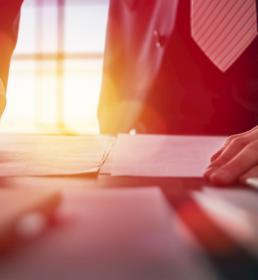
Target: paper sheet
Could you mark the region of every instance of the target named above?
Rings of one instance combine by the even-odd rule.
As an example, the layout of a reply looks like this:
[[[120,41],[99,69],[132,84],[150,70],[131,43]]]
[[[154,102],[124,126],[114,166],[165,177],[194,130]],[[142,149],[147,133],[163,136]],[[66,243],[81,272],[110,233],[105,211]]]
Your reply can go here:
[[[133,176],[162,177],[202,177],[203,173],[210,162],[210,158],[214,152],[222,146],[225,141],[225,137],[209,137],[193,136],[189,137],[185,136],[169,136],[147,135],[138,135],[134,136],[126,135],[119,135],[114,150],[111,174],[115,176],[120,176],[124,175]]]
[[[110,150],[113,139],[112,137],[99,136],[47,136],[5,135],[0,135],[0,176],[16,176],[59,175],[67,175],[91,173],[96,173],[99,169]]]

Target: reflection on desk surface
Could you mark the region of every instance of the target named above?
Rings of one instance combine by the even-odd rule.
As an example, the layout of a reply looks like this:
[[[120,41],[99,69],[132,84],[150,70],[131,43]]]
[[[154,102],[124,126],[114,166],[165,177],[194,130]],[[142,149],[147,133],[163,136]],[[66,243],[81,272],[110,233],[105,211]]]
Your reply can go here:
[[[23,280],[46,279],[84,279],[97,280],[102,279],[113,280],[178,279],[186,280],[190,279],[197,280],[220,279],[214,276],[214,272],[198,247],[192,247],[192,243],[181,237],[182,226],[178,220],[175,212],[169,207],[165,198],[157,187],[150,188],[128,189],[120,190],[114,189],[94,191],[84,191],[72,192],[63,198],[63,202],[56,215],[59,223],[50,230],[47,234],[25,246],[21,247],[0,259],[0,279],[10,280],[17,279]]]
[[[193,198],[198,204],[215,223],[238,244],[258,259],[258,195],[255,191],[249,190],[242,190],[238,189],[236,190],[228,189],[204,188],[203,192],[193,192]]]
[[[217,189],[206,189],[202,192],[193,192],[193,198],[187,196],[179,201],[171,201],[172,209],[158,187],[147,187],[143,188],[122,188],[79,190],[66,190],[63,194],[63,199],[56,213],[56,223],[43,235],[36,239],[16,248],[0,258],[0,279],[19,279],[23,280],[38,279],[70,279],[72,274],[74,279],[85,279],[85,275],[90,275],[92,280],[105,279],[116,280],[124,279],[128,280],[193,279],[203,280],[224,279],[257,279],[250,277],[245,277],[247,270],[252,275],[257,275],[257,256],[244,245],[251,244],[241,242],[249,240],[235,238],[239,233],[243,237],[256,237],[248,233],[251,228],[243,215],[239,215],[239,198],[240,190],[236,190],[236,196],[231,200],[232,206],[221,209],[224,203],[218,203],[220,195],[205,196],[205,192],[217,192]],[[220,221],[236,230],[235,235],[216,222]],[[244,202],[243,210],[256,212],[255,206],[249,206]],[[257,197],[252,198],[252,204]]]
[[[258,279],[258,246],[257,221],[258,215],[257,208],[258,198],[256,193],[251,190],[242,190],[238,188],[225,190],[220,188],[203,188],[205,190],[195,191],[183,200],[176,204],[176,210],[179,217],[196,241],[205,250],[207,258],[211,261],[216,270],[216,272],[223,276],[222,279]]]

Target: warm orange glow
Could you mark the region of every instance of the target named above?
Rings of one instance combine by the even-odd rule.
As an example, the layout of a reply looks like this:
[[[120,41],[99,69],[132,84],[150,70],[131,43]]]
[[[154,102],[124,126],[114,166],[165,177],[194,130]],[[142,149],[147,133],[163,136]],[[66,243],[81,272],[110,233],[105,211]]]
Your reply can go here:
[[[52,5],[35,6],[25,0],[22,11],[18,44],[11,64],[7,94],[7,107],[0,123],[0,131],[38,133],[72,133],[76,134],[93,133],[98,133],[97,110],[100,90],[102,71],[102,56],[104,49],[105,34],[108,4],[89,5],[85,3],[78,5],[65,5],[65,15],[63,23],[64,41],[60,46],[60,29],[58,32],[58,6]],[[86,26],[82,30],[81,26]],[[39,18],[42,20],[40,24]]]

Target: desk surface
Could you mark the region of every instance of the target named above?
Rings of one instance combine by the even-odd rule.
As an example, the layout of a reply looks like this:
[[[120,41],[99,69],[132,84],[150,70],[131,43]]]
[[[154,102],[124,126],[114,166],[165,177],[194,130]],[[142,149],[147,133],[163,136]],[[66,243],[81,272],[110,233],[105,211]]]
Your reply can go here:
[[[26,177],[0,178],[0,187],[23,188],[41,188],[62,191],[68,198],[70,192],[75,192],[79,190],[111,188],[129,188],[157,186],[163,191],[172,208],[176,210],[179,216],[190,231],[204,248],[207,254],[207,258],[213,263],[219,273],[225,277],[224,279],[258,279],[258,272],[257,259],[250,255],[240,248],[223,232],[213,223],[210,219],[190,198],[189,194],[194,190],[199,190],[209,184],[203,178],[155,178],[133,177],[114,177],[106,175],[90,176],[88,175],[72,176],[30,177]],[[240,186],[232,186],[228,188],[243,188]],[[9,264],[11,270],[13,265]]]
[[[258,275],[257,260],[241,249],[226,235],[216,227],[206,214],[191,201],[189,203],[189,195],[191,191],[200,189],[208,184],[204,179],[198,178],[187,179],[173,178],[152,178],[118,177],[114,177],[101,175],[97,177],[82,176],[64,177],[46,177],[14,178],[2,178],[0,181],[1,186],[8,187],[31,188],[41,188],[59,190],[65,193],[74,192],[78,190],[113,188],[130,188],[154,186],[159,186],[165,195],[173,209],[176,209],[180,217],[194,235],[206,250],[209,259],[221,274],[229,277],[224,279],[232,279],[231,277],[240,277],[235,279],[258,279],[253,277]],[[196,223],[189,222],[189,216],[195,218]],[[250,278],[246,278],[247,269],[250,274]],[[241,186],[234,186],[234,188],[241,188]],[[221,243],[225,245],[221,247]]]

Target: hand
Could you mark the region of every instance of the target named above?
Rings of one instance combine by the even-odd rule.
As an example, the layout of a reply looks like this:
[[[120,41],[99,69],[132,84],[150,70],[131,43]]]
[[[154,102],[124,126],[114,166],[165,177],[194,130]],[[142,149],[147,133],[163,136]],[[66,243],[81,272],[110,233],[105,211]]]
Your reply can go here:
[[[0,80],[0,118],[3,113],[6,106],[6,98],[4,85],[1,79]]]
[[[218,184],[231,184],[237,182],[245,182],[247,179],[258,178],[258,126],[257,126],[251,130],[244,133],[231,136],[227,140],[224,145],[211,159],[211,163],[204,175],[211,183]]]

